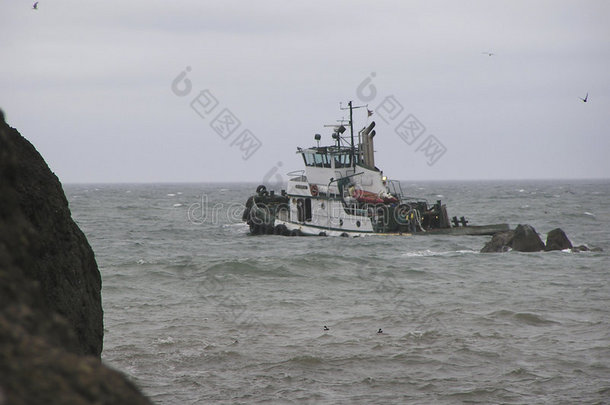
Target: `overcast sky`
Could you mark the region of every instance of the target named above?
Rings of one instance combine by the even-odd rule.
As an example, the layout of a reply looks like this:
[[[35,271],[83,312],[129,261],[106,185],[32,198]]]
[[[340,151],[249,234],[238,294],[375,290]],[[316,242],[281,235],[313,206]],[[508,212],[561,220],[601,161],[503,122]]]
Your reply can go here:
[[[36,11],[27,0],[0,0],[0,103],[8,122],[35,145],[62,182],[154,182],[263,181],[303,167],[295,148],[315,145],[313,134],[321,133],[324,143],[330,143],[330,129],[323,127],[349,115],[338,107],[352,99],[355,105],[367,105],[375,113],[367,120],[366,109],[355,109],[355,128],[377,121],[376,164],[391,178],[409,180],[587,178],[610,178],[610,1],[310,1],[298,3],[285,1],[114,1],[40,0]]]

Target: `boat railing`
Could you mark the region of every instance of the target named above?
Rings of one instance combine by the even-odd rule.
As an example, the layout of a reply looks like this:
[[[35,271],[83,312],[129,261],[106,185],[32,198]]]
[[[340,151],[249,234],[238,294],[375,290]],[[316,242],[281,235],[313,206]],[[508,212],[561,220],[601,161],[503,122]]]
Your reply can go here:
[[[409,196],[405,196],[401,198],[401,201],[408,202],[423,202],[428,203],[428,201],[426,198]]]
[[[349,174],[345,176],[341,176],[338,178],[331,178],[327,186],[327,189],[330,197],[330,190],[331,184],[336,183],[337,185],[337,190],[344,206],[348,205],[345,199],[349,194],[346,194],[348,190],[344,186],[353,178],[364,174],[364,171],[359,173]]]
[[[303,176],[305,172],[305,170],[301,169],[300,170],[296,170],[286,173],[287,176]]]
[[[403,193],[400,181],[396,180],[388,180],[390,191],[390,193],[397,197],[400,200],[404,199],[403,198]]]
[[[286,173],[287,176],[292,176],[291,180],[296,181],[307,182],[307,178],[305,175],[305,170],[300,169],[302,170],[297,170]]]
[[[396,180],[388,180],[390,191],[390,193],[397,197],[400,201],[405,203],[412,202],[423,202],[428,203],[428,200],[424,198],[404,195],[401,185],[400,181]]]

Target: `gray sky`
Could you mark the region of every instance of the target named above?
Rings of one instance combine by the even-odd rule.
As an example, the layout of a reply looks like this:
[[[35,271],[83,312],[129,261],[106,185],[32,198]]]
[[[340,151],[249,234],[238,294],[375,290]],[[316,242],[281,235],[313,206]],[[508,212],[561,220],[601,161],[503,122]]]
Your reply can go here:
[[[298,4],[285,1],[114,1],[40,0],[38,10],[32,10],[32,1],[0,0],[0,104],[9,122],[34,144],[63,182],[262,181],[303,167],[295,148],[314,145],[313,135],[320,132],[329,144],[330,130],[322,126],[348,116],[338,105],[353,99],[355,105],[368,104],[377,123],[376,164],[391,178],[409,180],[569,178],[610,178],[610,1],[309,1]],[[357,129],[367,124],[366,110],[358,109],[354,118]],[[414,124],[414,117],[426,130],[411,126],[401,139],[399,124]],[[189,66],[190,93],[183,80],[172,82]],[[221,125],[228,113],[240,121],[240,126]],[[588,103],[578,100],[589,92]]]

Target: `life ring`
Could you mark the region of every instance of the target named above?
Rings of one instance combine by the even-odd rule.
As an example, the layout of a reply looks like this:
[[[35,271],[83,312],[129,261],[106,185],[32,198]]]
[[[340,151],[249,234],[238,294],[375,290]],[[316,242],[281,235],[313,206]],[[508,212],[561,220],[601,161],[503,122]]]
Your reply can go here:
[[[310,184],[310,191],[312,196],[318,196],[319,192],[318,186],[315,184]]]

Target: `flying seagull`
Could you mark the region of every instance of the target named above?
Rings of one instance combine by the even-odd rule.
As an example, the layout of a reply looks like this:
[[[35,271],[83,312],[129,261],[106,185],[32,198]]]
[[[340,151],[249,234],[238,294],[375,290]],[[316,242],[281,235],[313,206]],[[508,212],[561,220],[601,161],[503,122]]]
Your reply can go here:
[[[588,91],[585,97],[586,98],[580,98],[579,96],[579,99],[586,103],[588,99]]]
[[[491,56],[496,55],[492,52],[480,52],[483,54],[487,54],[485,55]]]
[[[38,8],[38,3],[39,3],[38,1],[34,3],[32,8],[35,10],[39,9]]]

